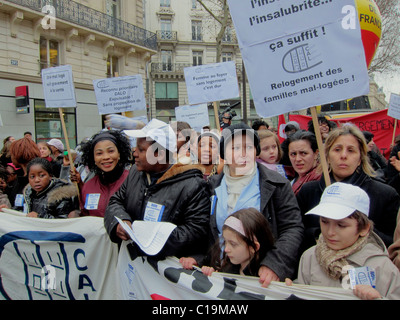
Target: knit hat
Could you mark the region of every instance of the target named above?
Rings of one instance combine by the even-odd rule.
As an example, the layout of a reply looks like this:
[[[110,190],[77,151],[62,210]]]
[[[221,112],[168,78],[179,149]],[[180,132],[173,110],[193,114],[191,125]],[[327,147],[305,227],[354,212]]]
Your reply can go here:
[[[64,152],[64,146],[61,140],[57,139],[52,139],[46,143],[49,144],[47,145],[54,146],[56,148],[62,153]]]
[[[370,200],[368,194],[361,188],[347,183],[337,182],[325,188],[319,204],[315,207],[306,213],[306,215],[313,214],[331,219],[338,220],[344,219],[354,213],[356,210],[364,214],[368,217],[370,206]]]
[[[257,131],[253,130],[251,127],[244,123],[238,123],[227,127],[223,130],[221,134],[220,145],[220,156],[223,160],[224,158],[225,148],[228,143],[232,138],[234,136],[239,135],[246,134],[250,135],[253,139],[254,145],[256,149],[256,153],[257,157],[259,155],[261,151],[260,144],[260,140]]]

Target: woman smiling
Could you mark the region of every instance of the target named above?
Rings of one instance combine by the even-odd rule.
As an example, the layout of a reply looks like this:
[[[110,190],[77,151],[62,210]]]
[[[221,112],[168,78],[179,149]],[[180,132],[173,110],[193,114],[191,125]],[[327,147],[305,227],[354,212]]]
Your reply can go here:
[[[104,217],[104,213],[110,198],[120,186],[127,176],[129,172],[126,168],[132,155],[129,141],[125,135],[120,131],[105,131],[94,135],[82,148],[82,163],[95,173],[95,176],[83,184],[77,171],[71,173],[71,181],[77,181],[80,187],[81,215],[85,216],[89,215],[94,216]]]

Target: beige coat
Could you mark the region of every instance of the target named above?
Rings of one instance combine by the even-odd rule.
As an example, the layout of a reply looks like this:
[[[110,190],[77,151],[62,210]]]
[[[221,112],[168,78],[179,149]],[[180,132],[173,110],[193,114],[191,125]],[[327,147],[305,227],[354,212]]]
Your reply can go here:
[[[362,249],[347,258],[349,265],[356,267],[368,266],[373,268],[376,273],[376,290],[385,298],[396,300],[400,300],[400,272],[388,257],[388,252],[382,240],[374,233],[372,233],[368,242]],[[320,266],[316,258],[315,251],[315,245],[303,253],[301,258],[298,273],[298,278],[294,283],[330,287],[342,287],[342,280],[335,280],[328,277]],[[345,287],[350,287],[346,282]]]
[[[390,258],[400,271],[400,214],[400,210],[397,217],[397,223],[395,231],[393,240],[394,240],[393,244],[389,246],[388,250],[389,256]]]

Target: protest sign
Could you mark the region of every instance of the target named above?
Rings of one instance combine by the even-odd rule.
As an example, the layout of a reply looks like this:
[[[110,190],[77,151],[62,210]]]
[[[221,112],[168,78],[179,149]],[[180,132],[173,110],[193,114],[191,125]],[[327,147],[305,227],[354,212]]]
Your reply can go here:
[[[239,88],[238,84],[235,63],[233,61],[218,63],[184,68],[185,79],[188,93],[189,104],[193,105],[197,104],[217,101],[239,97]]]
[[[100,115],[107,114],[125,112],[140,110],[146,110],[146,102],[144,94],[143,83],[141,75],[132,76],[118,77],[95,80],[93,82],[99,113]]]
[[[72,170],[74,169],[74,162],[71,155],[68,135],[64,119],[63,108],[75,108],[77,107],[75,91],[73,77],[72,68],[69,64],[64,66],[62,66],[51,68],[42,69],[42,79],[45,101],[46,108],[58,108],[61,125],[64,135],[70,165]],[[74,183],[78,189],[78,185],[75,181]]]
[[[176,121],[182,121],[187,122],[191,127],[193,129],[198,132],[201,132],[202,128],[209,125],[209,120],[208,109],[207,104],[201,104],[197,105],[192,105],[176,107],[175,109]]]
[[[229,5],[237,33],[257,113],[263,117],[270,117],[297,110],[363,95],[369,92],[369,80],[359,24],[354,0],[322,1],[256,1],[228,0]]]
[[[388,112],[388,116],[392,117],[396,119],[400,119],[400,95],[395,94],[391,93],[389,104]]]
[[[398,119],[400,119],[400,96],[392,93],[390,99],[388,113],[388,115],[394,118],[395,118],[395,122],[392,139],[392,145],[394,144],[397,126]]]
[[[73,79],[72,67],[68,65],[56,67],[43,69],[41,73],[44,93],[45,103],[46,108],[76,108],[77,104]]]

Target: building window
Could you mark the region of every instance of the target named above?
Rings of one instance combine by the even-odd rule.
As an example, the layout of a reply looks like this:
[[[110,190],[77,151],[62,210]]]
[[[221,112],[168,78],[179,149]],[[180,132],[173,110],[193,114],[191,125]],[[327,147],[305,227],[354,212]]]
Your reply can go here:
[[[120,0],[107,0],[106,5],[106,10],[107,14],[115,18],[119,19],[121,16],[121,9]]]
[[[168,123],[169,121],[174,120],[175,116],[175,107],[179,106],[178,89],[178,82],[156,82],[155,85],[156,107],[156,115],[157,119]]]
[[[34,106],[36,142],[47,141],[53,138],[57,138],[61,140],[64,144],[66,146],[65,138],[63,132],[60,116],[58,108],[46,108],[44,100],[34,100]],[[69,144],[71,148],[75,148],[77,144],[76,117],[76,108],[64,108],[63,111],[64,120],[68,136]]]
[[[192,21],[192,40],[195,41],[202,41],[202,22],[200,21]]]
[[[40,71],[45,68],[54,67],[59,65],[59,54],[60,56],[59,49],[59,42],[55,40],[50,40],[43,37],[40,37]]]
[[[118,64],[118,57],[109,55],[107,59],[107,74],[106,72],[107,78],[109,78],[114,77],[118,75],[119,71]]]
[[[234,60],[233,59],[233,54],[229,52],[223,52],[221,56],[221,58],[222,62],[226,62]]]
[[[172,24],[170,19],[162,19],[160,20],[161,28],[161,39],[166,40],[171,40],[172,38]]]
[[[161,50],[162,72],[163,71],[172,71],[172,51],[168,50]]]
[[[203,64],[203,52],[201,51],[194,51],[192,52],[193,60],[193,66],[198,66]]]
[[[178,83],[174,82],[156,82],[155,87],[155,91],[156,99],[168,100],[169,99],[178,99]]]
[[[170,7],[170,0],[160,0],[160,6],[163,7]]]
[[[192,4],[192,9],[197,9],[197,0],[191,0]]]
[[[233,41],[232,32],[232,28],[229,26],[227,26],[225,30],[225,32],[223,36],[222,41],[225,42],[231,43]]]

